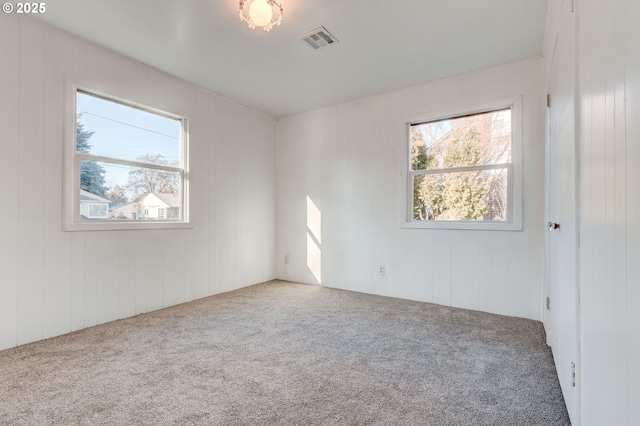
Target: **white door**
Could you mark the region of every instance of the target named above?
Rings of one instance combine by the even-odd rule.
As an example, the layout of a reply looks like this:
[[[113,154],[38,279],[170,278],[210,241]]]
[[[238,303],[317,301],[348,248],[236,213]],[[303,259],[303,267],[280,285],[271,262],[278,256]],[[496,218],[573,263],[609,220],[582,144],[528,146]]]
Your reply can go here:
[[[577,188],[576,97],[576,15],[571,11],[571,0],[564,0],[562,7],[559,29],[548,82],[548,89],[550,105],[547,111],[547,129],[548,133],[546,155],[547,178],[546,205],[547,214],[546,239],[547,295],[549,299],[549,309],[545,315],[549,343],[552,348],[559,379],[572,423],[579,424],[579,377],[574,378],[575,371],[579,371],[579,324],[577,268],[578,234],[577,201]]]

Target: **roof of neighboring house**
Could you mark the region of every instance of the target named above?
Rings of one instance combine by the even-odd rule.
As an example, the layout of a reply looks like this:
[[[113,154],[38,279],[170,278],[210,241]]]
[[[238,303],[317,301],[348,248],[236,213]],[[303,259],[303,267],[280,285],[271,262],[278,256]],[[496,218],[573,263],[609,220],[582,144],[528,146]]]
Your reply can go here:
[[[94,202],[111,203],[111,201],[107,199],[94,194],[89,192],[85,190],[80,190],[80,201],[90,201]]]
[[[129,212],[137,212],[138,210],[138,203],[136,202],[134,203],[121,203],[114,205],[111,206],[111,210],[115,213],[119,213],[120,212],[124,213]]]
[[[170,207],[180,207],[180,198],[178,195],[165,193],[154,193],[156,192],[149,194],[153,195]]]

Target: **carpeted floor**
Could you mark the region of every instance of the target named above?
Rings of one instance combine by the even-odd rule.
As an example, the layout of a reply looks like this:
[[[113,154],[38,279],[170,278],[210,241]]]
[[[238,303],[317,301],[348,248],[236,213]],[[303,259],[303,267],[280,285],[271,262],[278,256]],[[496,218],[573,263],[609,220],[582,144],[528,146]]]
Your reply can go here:
[[[427,425],[569,425],[549,347],[545,345],[540,322],[300,284],[274,281],[0,352],[0,425],[100,425]]]

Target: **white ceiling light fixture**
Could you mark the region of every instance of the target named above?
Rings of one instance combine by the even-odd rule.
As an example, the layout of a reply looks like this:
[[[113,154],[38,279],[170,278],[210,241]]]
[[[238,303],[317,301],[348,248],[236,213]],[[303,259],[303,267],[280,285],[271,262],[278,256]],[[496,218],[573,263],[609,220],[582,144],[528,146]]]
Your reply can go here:
[[[264,31],[269,31],[275,26],[279,26],[281,23],[283,15],[283,9],[282,5],[274,0],[239,0],[239,15],[241,20],[246,22],[250,28],[262,27]],[[248,15],[245,11],[245,6],[248,6]]]

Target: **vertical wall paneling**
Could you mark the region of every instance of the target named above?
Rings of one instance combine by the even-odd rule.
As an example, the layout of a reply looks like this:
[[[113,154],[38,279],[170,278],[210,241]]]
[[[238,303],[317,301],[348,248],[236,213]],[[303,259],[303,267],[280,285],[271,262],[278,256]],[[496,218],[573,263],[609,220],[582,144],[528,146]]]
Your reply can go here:
[[[624,21],[624,1],[607,2],[606,21],[607,32],[605,38],[606,45],[615,47],[607,49],[606,64],[607,87],[606,104],[607,138],[606,157],[607,176],[606,191],[607,240],[606,252],[608,294],[607,299],[609,315],[607,327],[610,330],[619,330],[625,334],[628,326],[626,322],[626,310],[618,307],[626,307],[627,288],[626,265],[626,256],[627,238],[623,228],[627,226],[626,219],[626,136],[625,132],[624,97],[624,32],[617,29],[616,22]],[[627,342],[611,333],[609,340],[611,358],[614,365],[623,365],[627,363]],[[616,389],[622,381],[627,388],[628,374],[619,368],[615,374],[609,375],[609,388]],[[607,405],[619,405],[626,408],[631,402],[627,394],[617,395],[613,392],[608,395]],[[620,413],[619,420],[628,420],[627,413]]]
[[[19,199],[19,183],[17,179],[19,172],[20,144],[15,142],[20,140],[20,58],[19,21],[13,20],[4,13],[0,18],[0,49],[3,53],[3,59],[0,63],[0,92],[4,101],[0,103],[0,127],[3,131],[1,140],[3,156],[0,160],[0,181],[17,183],[12,185],[5,185],[4,189],[6,198],[15,201]],[[19,267],[18,258],[19,236],[19,209],[17,205],[15,208],[0,209],[0,221],[3,225],[0,230],[0,291],[0,348],[16,346],[18,339],[18,293]]]
[[[149,272],[148,274],[149,265],[154,265],[156,262],[149,262],[149,258],[148,235],[140,233],[136,233],[134,236],[135,242],[136,259],[135,268],[135,273],[134,277],[135,281],[135,314],[145,313],[149,311]]]
[[[450,233],[450,239],[451,243],[448,260],[446,263],[449,267],[451,271],[451,282],[450,286],[451,298],[451,305],[461,307],[468,307],[473,296],[464,294],[462,289],[463,269],[472,268],[477,259],[477,253],[474,253],[472,258],[466,258],[465,255],[471,254],[468,252],[463,253],[463,234],[466,238],[467,231],[463,232],[453,229]],[[472,233],[475,231],[468,231]]]
[[[165,285],[163,265],[164,259],[163,233],[160,231],[148,231],[145,236],[147,243],[147,257],[146,278],[147,310],[151,311],[163,308],[165,299]]]
[[[75,331],[81,329],[86,326],[86,293],[87,289],[86,272],[86,233],[72,233],[71,239],[71,331]],[[75,78],[85,79],[87,68],[87,53],[86,55],[87,44],[78,39],[71,38],[72,51],[71,66],[70,74]],[[61,139],[60,144],[65,143]]]
[[[119,279],[120,259],[119,253],[121,232],[117,231],[115,232],[99,232],[97,240],[98,242],[98,247],[96,296],[97,300],[96,313],[96,319],[99,324],[115,320],[119,317],[120,285]]]
[[[232,168],[229,176],[225,176],[225,170],[222,164],[232,164],[229,154],[230,148],[227,144],[215,147],[211,147],[209,153],[210,162],[215,165],[209,176],[211,185],[216,188],[215,196],[209,195],[209,204],[216,220],[209,224],[210,241],[216,238],[227,239],[230,228],[230,219],[227,211],[235,208],[231,203],[229,196],[229,187],[235,184],[235,173]],[[213,282],[229,280],[228,265],[232,264],[234,258],[233,253],[235,243],[230,241],[227,246],[216,245],[213,251],[208,252],[209,273],[207,285],[207,291],[211,291],[211,286]],[[221,140],[229,140],[229,122],[232,116],[231,108],[223,102],[216,102],[212,107],[215,128],[211,129]],[[224,184],[228,177],[228,183]]]
[[[588,401],[595,401],[599,392],[596,386],[595,376],[597,369],[587,375],[588,365],[595,365],[594,359],[603,358],[598,354],[601,345],[591,345],[587,337],[589,330],[594,330],[600,322],[597,307],[598,302],[594,286],[596,279],[586,267],[594,262],[599,251],[595,241],[595,234],[593,228],[584,226],[584,223],[594,223],[594,214],[592,208],[594,204],[593,177],[594,175],[591,158],[593,151],[591,123],[595,123],[598,115],[590,99],[592,99],[593,75],[592,68],[586,65],[593,62],[592,56],[601,54],[595,48],[597,40],[591,40],[595,36],[595,31],[590,34],[583,29],[589,26],[596,26],[591,22],[593,14],[585,14],[586,3],[579,5],[578,25],[579,29],[578,41],[579,47],[579,76],[581,108],[580,165],[581,169],[580,186],[580,198],[581,202],[580,211],[580,307],[581,313],[580,317],[581,339],[580,347],[581,359],[580,375],[582,403],[583,407]],[[597,418],[592,418],[592,425],[597,422]],[[583,46],[591,46],[584,50]],[[583,314],[590,311],[589,316]],[[586,419],[584,423],[589,424]]]
[[[19,236],[18,247],[19,277],[18,286],[18,343],[24,343],[43,338],[43,280],[44,246],[43,242],[45,207],[44,203],[45,169],[44,164],[45,130],[42,124],[45,118],[45,29],[28,20],[21,20],[18,34],[9,38],[20,41],[20,76],[19,80],[20,94],[19,104],[20,120],[18,189]]]
[[[75,331],[83,328],[85,323],[85,233],[74,233],[71,237],[71,319],[71,331]]]
[[[516,305],[528,310],[530,316],[535,316],[540,314],[541,307],[539,302],[543,299],[542,287],[532,285],[531,279],[535,275],[536,271],[541,271],[544,266],[535,258],[529,259],[519,256],[510,255],[508,266],[508,282],[513,284],[502,288],[507,294],[502,295],[505,299],[516,301]],[[515,238],[510,234],[508,240],[509,253],[519,253],[525,250],[523,239]],[[538,230],[538,232],[530,232],[530,238],[535,239],[535,235],[539,235],[544,230]],[[536,226],[543,229],[543,224],[541,223]],[[501,294],[495,295],[499,299]],[[541,240],[538,244],[542,245]]]
[[[72,50],[72,58],[71,69],[70,71],[73,76],[82,78],[84,79],[86,75],[86,44],[79,39],[71,38]]]
[[[541,239],[535,236],[543,217],[541,199],[543,184],[539,178],[543,168],[543,143],[541,91],[542,70],[539,57],[474,72],[282,119],[278,123],[277,173],[278,209],[278,255],[290,254],[289,265],[276,261],[277,277],[311,283],[318,282],[309,271],[306,255],[307,226],[305,209],[299,207],[307,195],[318,197],[322,209],[323,233],[322,254],[323,285],[531,318],[540,319],[542,275],[540,266],[543,253]],[[525,215],[523,232],[401,229],[406,193],[406,117],[491,101],[510,96],[523,96],[524,152],[524,188]],[[538,266],[527,269],[527,276],[519,271],[523,264],[519,259],[525,259]],[[386,268],[385,275],[380,277],[378,270],[384,264]]]
[[[3,130],[3,157],[0,177],[6,182],[16,182],[6,188],[5,195],[14,202],[14,208],[1,210],[0,217],[4,225],[0,235],[0,350],[33,341],[252,284],[274,279],[275,163],[276,119],[223,99],[183,81],[26,16],[3,14],[0,18],[0,91],[0,123]],[[63,131],[66,78],[98,90],[189,117],[193,229],[81,232],[63,232],[61,227]]]
[[[161,245],[162,249],[161,257],[163,266],[161,270],[163,287],[163,291],[162,306],[164,307],[173,305],[178,303],[178,284],[176,281],[177,274],[176,261],[176,237],[175,232],[170,232],[168,233],[163,233]]]
[[[478,306],[483,305],[490,304],[492,299],[493,286],[491,274],[492,272],[492,254],[491,250],[492,246],[491,241],[491,234],[480,232],[478,236],[478,273],[477,277],[478,281],[478,289],[484,289],[478,293]]]
[[[580,235],[579,254],[580,311],[579,332],[580,346],[577,382],[580,394],[576,424],[589,425],[612,424],[628,425],[640,423],[640,411],[637,402],[640,398],[640,371],[636,362],[640,357],[640,318],[637,307],[640,303],[638,259],[640,255],[639,209],[640,191],[640,157],[638,124],[640,115],[640,64],[637,53],[637,41],[640,37],[640,4],[623,0],[581,0],[576,2],[577,24],[577,46],[564,47],[563,57],[577,52],[578,63],[577,72],[579,86],[575,104],[579,105],[578,128],[580,177],[578,214]],[[554,44],[553,37],[561,27],[557,3],[551,3],[547,33],[547,52]],[[545,62],[548,78],[554,77],[549,72],[554,64],[553,55],[548,54]],[[551,314],[547,326],[552,330],[558,326],[555,322],[562,321]],[[553,336],[559,346],[566,344],[565,339]],[[564,366],[560,365],[558,369],[562,379]]]
[[[421,263],[420,251],[420,247],[422,243],[421,239],[414,235],[410,235],[403,240],[407,250],[407,255],[398,260],[398,272],[399,280],[398,296],[402,298],[408,298],[417,292],[424,290],[421,295],[423,297],[431,297],[430,291],[426,291],[428,286],[431,291],[431,282],[432,278],[426,276],[430,271],[422,271],[420,267]]]
[[[98,281],[98,275],[99,239],[98,241],[99,234],[95,232],[85,233],[84,256],[84,310],[85,316],[84,323],[84,327],[91,327],[98,323],[97,315],[98,299],[97,295]]]
[[[509,245],[509,240],[504,233],[496,233],[491,236],[491,270],[492,280],[490,290],[488,304],[495,309],[502,307],[506,307],[506,315],[515,312],[509,307],[509,299],[512,294],[510,290],[512,286],[519,284],[511,282],[509,272],[510,266],[509,261],[511,257],[511,253]]]
[[[240,192],[241,198],[238,231],[243,242],[241,260],[239,269],[241,273],[239,277],[239,281],[249,280],[255,270],[250,265],[254,265],[255,255],[255,241],[252,237],[257,230],[257,222],[249,219],[255,214],[253,210],[254,202],[260,200],[260,197],[254,200],[244,192]],[[240,157],[239,161],[247,161],[252,163],[260,160],[256,157],[260,155],[260,146],[256,143],[249,143],[244,146],[245,149],[240,151]],[[258,181],[261,177],[259,171],[248,170],[241,175],[240,183],[242,187],[250,185],[259,187]],[[255,133],[258,129],[247,126],[238,125],[241,139],[251,141],[259,141],[259,135]]]
[[[230,283],[233,279],[229,266],[235,262],[235,248],[237,241],[233,241],[230,237],[234,228],[233,213],[236,208],[233,197],[237,180],[237,176],[232,155],[233,148],[228,143],[216,147],[209,152],[210,160],[215,166],[210,177],[213,187],[216,188],[215,197],[210,195],[209,204],[215,215],[215,222],[209,224],[210,241],[217,237],[230,242],[225,245],[216,245],[213,251],[209,251],[208,261],[210,265],[210,270],[208,286],[208,293],[213,290],[212,285],[216,282],[225,282]],[[234,114],[233,107],[223,102],[217,102],[213,105],[215,129],[210,129],[222,140],[229,140],[231,136],[231,122]],[[224,166],[225,164],[231,166],[228,171]]]
[[[427,251],[423,256],[427,256],[429,269],[433,271],[433,303],[445,305],[452,305],[452,271],[451,269],[452,231],[448,230],[434,230],[434,232],[428,232],[432,234],[432,246],[421,249]]]
[[[637,307],[640,302],[638,287],[638,259],[640,255],[638,216],[640,154],[638,147],[638,94],[640,90],[640,68],[638,64],[637,41],[640,37],[640,8],[637,2],[585,0],[580,3],[579,14],[580,100],[583,110],[582,117],[581,162],[582,166],[581,245],[581,377],[583,393],[582,416],[583,424],[637,424],[640,420],[640,411],[637,402],[640,398],[639,372],[636,360],[640,358],[640,318]]]
[[[62,191],[62,153],[61,148],[63,137],[63,114],[58,105],[60,97],[64,90],[64,81],[62,69],[74,60],[71,39],[65,34],[60,32],[46,33],[45,42],[45,115],[44,126],[45,130],[44,163],[44,225],[44,267],[43,296],[44,310],[43,314],[44,328],[44,337],[50,337],[71,331],[72,308],[71,285],[71,234],[61,233],[62,209],[50,208],[59,204]]]
[[[349,188],[344,184],[349,175],[349,165],[347,153],[348,149],[348,135],[349,112],[347,104],[333,107],[332,114],[326,119],[335,124],[333,135],[335,139],[332,161],[335,161],[334,173],[335,173],[327,200],[331,200],[337,204],[335,211],[325,211],[324,216],[330,219],[324,227],[324,233],[331,235],[330,239],[325,241],[325,247],[333,247],[324,251],[323,270],[334,270],[334,281],[344,288],[349,285],[349,266],[351,262],[350,247],[339,243],[345,235],[349,235],[349,214],[347,202],[350,196]],[[292,254],[296,236],[280,232],[284,228],[280,226],[278,234],[278,241],[286,247],[282,250]],[[285,210],[281,207],[286,201],[284,196],[279,199],[281,211],[277,217],[281,220],[286,220]],[[287,268],[291,277],[299,260],[292,258]],[[290,170],[295,172],[295,163],[291,162]],[[277,188],[281,189],[282,180],[279,180]],[[298,188],[288,188],[298,193]],[[303,185],[301,181],[297,180],[296,185]],[[287,239],[282,242],[281,238],[286,235]],[[282,177],[286,179],[291,175],[286,174]],[[280,157],[277,164],[281,164]]]
[[[480,296],[480,267],[481,251],[480,246],[479,231],[472,231],[468,232],[460,233],[461,239],[460,262],[459,268],[460,272],[460,279],[456,288],[455,284],[453,288],[454,303],[469,309],[478,309]]]
[[[380,225],[393,220],[397,220],[394,204],[388,197],[390,187],[388,183],[393,180],[393,173],[389,173],[390,167],[395,167],[395,163],[388,160],[394,156],[387,155],[388,144],[384,142],[388,133],[389,124],[386,114],[387,96],[380,96],[372,106],[371,117],[384,117],[384,119],[375,121],[372,127],[373,135],[382,135],[384,138],[376,137],[371,139],[375,142],[371,148],[374,159],[369,174],[375,177],[374,183],[380,190],[375,192],[370,209],[373,213],[375,222],[371,226],[377,231],[371,245],[375,253],[374,259],[380,258],[376,263],[384,264],[385,274],[378,281],[378,294],[392,294],[394,289],[398,288],[397,278],[398,274],[396,265],[398,261],[392,255],[397,242],[393,239],[397,233],[390,232],[388,228]],[[375,262],[371,270],[373,275],[377,274]],[[323,175],[323,182],[327,177]],[[323,128],[327,123],[322,123]]]
[[[175,303],[180,304],[191,300],[193,300],[187,297],[187,294],[185,278],[185,272],[186,263],[185,259],[186,255],[186,248],[185,241],[187,232],[174,233],[176,237],[175,242],[175,264],[176,270],[175,274],[176,290],[176,298]]]
[[[319,116],[313,127],[309,130],[315,133],[316,140],[316,144],[310,146],[314,148],[308,155],[316,155],[330,166],[326,169],[315,170],[318,180],[324,182],[325,185],[314,187],[310,199],[306,201],[306,208],[309,207],[309,200],[314,203],[320,213],[320,217],[310,216],[307,221],[308,232],[319,234],[320,266],[320,276],[323,281],[335,276],[331,263],[326,258],[332,254],[323,248],[330,243],[336,236],[326,230],[331,229],[337,218],[323,214],[326,205],[331,194],[326,188],[333,188],[335,184],[332,178],[335,165],[333,159],[335,159],[335,141],[330,134],[336,130],[327,128],[324,125],[330,118],[335,113],[335,109],[329,109]]]
[[[216,168],[207,167],[207,164],[215,164],[215,158],[212,153],[213,148],[207,144],[203,144],[198,147],[199,156],[191,155],[191,179],[190,188],[192,196],[191,201],[192,208],[191,219],[199,231],[194,233],[194,254],[192,258],[195,264],[194,277],[194,287],[193,292],[195,298],[205,297],[208,293],[209,276],[212,266],[209,260],[210,242],[214,235],[210,235],[210,228],[219,220],[216,214],[214,199],[208,188],[212,187],[214,182],[212,178],[215,172]],[[205,91],[201,90],[196,92],[195,109],[195,116],[191,120],[203,120],[202,126],[188,129],[190,141],[202,140],[206,134],[216,138],[215,128],[211,128],[211,123],[217,123],[216,114],[211,114],[211,106],[212,100]],[[213,116],[209,121],[205,119],[209,114]]]
[[[119,259],[119,274],[117,284],[119,287],[119,312],[118,316],[121,318],[132,316],[136,314],[136,265],[138,261],[136,249],[136,235],[133,233],[121,233],[118,251]]]
[[[378,140],[378,167],[379,183],[378,202],[381,214],[379,218],[379,223],[390,223],[402,217],[403,194],[396,191],[399,180],[403,177],[397,172],[398,160],[394,146],[383,141],[393,140],[399,133],[403,137],[405,129],[399,129],[389,113],[390,105],[394,104],[393,97],[387,94],[379,99],[377,114],[384,117],[382,134],[384,138]],[[403,283],[400,279],[400,259],[394,255],[396,246],[402,243],[402,235],[392,228],[384,226],[380,228],[383,233],[378,242],[379,251],[381,260],[385,262],[386,268],[389,272],[385,277],[386,292],[391,293],[394,289],[401,288]],[[423,271],[420,278],[420,282],[414,278],[410,291],[417,291],[424,295],[432,295],[432,281],[429,271]],[[420,91],[415,94],[421,104],[424,104],[424,91]]]
[[[254,226],[255,231],[250,237],[255,243],[256,247],[254,264],[257,268],[254,272],[254,281],[261,281],[263,276],[275,277],[276,222],[276,210],[275,206],[276,198],[276,138],[273,144],[265,143],[262,134],[277,135],[277,126],[276,121],[260,113],[260,127],[256,132],[256,139],[262,141],[257,145],[261,148],[254,158],[261,166],[256,179],[261,184],[256,188],[259,195],[260,205],[273,207],[263,209],[262,214],[258,216]],[[256,235],[263,235],[257,240]]]
[[[625,154],[625,193],[619,195],[626,201],[625,226],[617,232],[625,232],[626,238],[626,295],[625,307],[626,315],[625,321],[627,325],[625,338],[627,360],[640,360],[640,289],[638,282],[640,274],[640,221],[636,219],[640,217],[640,142],[640,96],[640,57],[637,53],[637,41],[640,36],[640,3],[627,1],[617,16],[617,23],[621,23],[619,32],[620,44],[624,49],[624,74],[626,107],[624,128],[626,132]],[[627,419],[631,422],[640,423],[640,405],[632,401],[640,401],[640,362],[627,362],[627,385]],[[619,156],[617,161],[623,162]]]
[[[235,209],[235,213],[230,215],[232,225],[231,230],[238,237],[238,243],[233,245],[235,262],[239,265],[239,268],[228,271],[231,278],[228,282],[231,286],[243,280],[246,273],[242,268],[247,266],[245,260],[247,249],[246,243],[248,234],[245,224],[246,213],[245,209],[249,206],[246,202],[246,194],[238,190],[248,182],[252,172],[246,169],[244,172],[235,174],[235,183],[232,188],[228,186],[229,196]],[[238,135],[242,138],[248,136],[247,126],[243,126],[241,121],[239,107],[234,105],[233,110],[233,116],[230,124],[230,135]],[[253,144],[249,142],[230,150],[232,162],[236,169],[247,156],[248,151],[253,149]]]
[[[243,275],[242,266],[243,256],[244,252],[242,243],[245,230],[243,223],[244,214],[243,210],[243,202],[244,194],[238,190],[246,179],[248,171],[244,173],[235,172],[232,185],[226,184],[227,196],[234,210],[227,210],[230,227],[230,232],[237,236],[237,240],[231,247],[233,254],[232,261],[241,267],[227,270],[229,279],[224,281],[227,285],[235,287],[236,283],[241,280]],[[234,105],[231,109],[232,113],[231,120],[227,124],[229,127],[228,131],[230,136],[237,132],[245,133],[244,127],[240,121],[238,107]],[[248,148],[249,142],[228,150],[229,157],[234,168],[236,170]]]
[[[196,242],[196,233],[191,230],[184,234],[184,251],[185,255],[184,260],[184,265],[182,271],[182,279],[184,283],[184,302],[196,299],[196,288],[198,279],[196,257],[195,255],[186,255],[186,253],[195,253],[197,249]]]
[[[640,36],[640,2],[624,2],[624,7],[619,7],[619,12],[616,17],[620,47],[624,55],[624,93],[626,102],[625,107],[624,128],[626,133],[625,146],[625,192],[619,195],[627,202],[624,220],[620,217],[620,224],[625,223],[618,231],[626,236],[626,270],[624,274],[626,281],[626,293],[625,310],[626,335],[622,338],[626,344],[626,360],[640,360],[640,286],[637,281],[640,276],[640,221],[636,219],[640,217],[640,142],[640,95],[640,57],[637,53],[637,41]],[[627,420],[640,422],[640,405],[632,401],[640,401],[640,362],[627,362]],[[623,162],[622,158],[618,157],[617,162]],[[623,81],[619,80],[617,84],[621,85]]]

